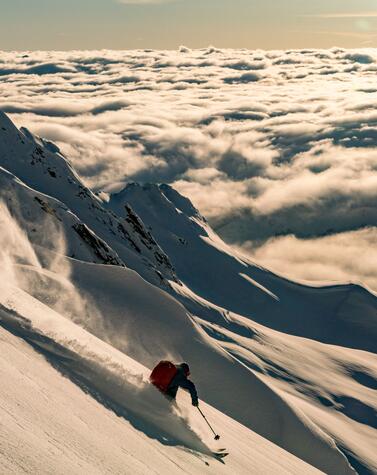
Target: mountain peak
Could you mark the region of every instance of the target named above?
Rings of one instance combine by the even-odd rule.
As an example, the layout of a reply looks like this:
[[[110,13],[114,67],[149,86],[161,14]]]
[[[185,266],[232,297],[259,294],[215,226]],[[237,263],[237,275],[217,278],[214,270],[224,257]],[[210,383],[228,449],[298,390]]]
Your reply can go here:
[[[112,206],[121,206],[129,200],[131,202],[148,202],[149,206],[153,208],[155,212],[161,212],[164,210],[169,213],[173,212],[185,215],[188,218],[194,218],[206,224],[206,220],[194,206],[190,200],[182,195],[170,185],[166,184],[161,184],[147,183],[143,184],[135,182],[130,182],[121,191],[111,194],[110,201]]]

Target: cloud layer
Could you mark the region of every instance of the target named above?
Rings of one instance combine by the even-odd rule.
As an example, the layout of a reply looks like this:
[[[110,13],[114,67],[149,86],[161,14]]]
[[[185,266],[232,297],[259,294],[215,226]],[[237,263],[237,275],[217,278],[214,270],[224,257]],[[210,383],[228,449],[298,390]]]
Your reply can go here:
[[[252,242],[244,243],[241,250],[248,251],[253,258],[263,263],[269,268],[284,275],[310,283],[318,281],[333,281],[344,282],[351,281],[368,285],[372,289],[377,289],[377,249],[376,245],[377,239],[377,228],[374,227],[306,240],[299,239],[292,235],[270,239],[262,246],[255,248]]]
[[[355,250],[344,242],[352,243],[357,232],[372,233],[377,221],[377,89],[376,82],[377,50],[342,50],[262,51],[205,49],[196,51],[182,46],[177,52],[148,50],[126,51],[2,53],[0,61],[0,108],[10,114],[15,122],[58,144],[90,186],[96,189],[118,190],[127,181],[169,182],[190,198],[229,242],[242,246],[263,262],[270,262],[272,250],[282,256],[278,268],[286,271],[285,263],[294,269],[288,244],[306,255],[323,243],[324,255],[316,253],[324,272],[316,272],[314,278],[326,279],[355,278],[376,285],[375,280],[356,266],[344,273],[336,271],[331,258],[333,246],[348,248],[347,255]],[[313,278],[313,272],[304,273],[304,264],[295,274],[300,278]],[[373,245],[362,233],[362,249]],[[333,236],[330,246],[323,236]]]

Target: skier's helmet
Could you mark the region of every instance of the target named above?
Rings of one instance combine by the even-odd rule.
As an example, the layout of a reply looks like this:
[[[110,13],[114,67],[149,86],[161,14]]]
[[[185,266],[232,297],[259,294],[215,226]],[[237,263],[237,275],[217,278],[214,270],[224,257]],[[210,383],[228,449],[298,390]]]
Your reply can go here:
[[[183,370],[183,371],[187,378],[190,374],[190,369],[188,364],[187,363],[183,363],[180,365]]]

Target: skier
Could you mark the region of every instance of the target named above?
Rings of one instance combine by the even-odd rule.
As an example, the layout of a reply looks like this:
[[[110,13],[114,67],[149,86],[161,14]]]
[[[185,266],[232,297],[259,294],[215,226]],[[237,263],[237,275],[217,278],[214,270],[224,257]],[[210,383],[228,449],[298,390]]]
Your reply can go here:
[[[193,382],[189,380],[190,370],[187,363],[176,364],[166,361],[161,361],[153,370],[150,377],[151,382],[166,396],[171,400],[175,400],[178,389],[182,388],[190,392],[193,407],[194,406],[198,407],[198,397],[196,388]]]
[[[187,363],[175,364],[169,361],[160,361],[152,371],[150,378],[151,383],[159,389],[169,400],[174,401],[179,388],[182,388],[190,392],[192,403],[192,405],[196,407],[210,428],[214,435],[214,440],[219,440],[221,436],[216,433],[199,407],[198,397],[195,385],[187,378],[190,374],[190,370]],[[221,459],[230,454],[224,449],[220,449],[216,452],[213,455]]]

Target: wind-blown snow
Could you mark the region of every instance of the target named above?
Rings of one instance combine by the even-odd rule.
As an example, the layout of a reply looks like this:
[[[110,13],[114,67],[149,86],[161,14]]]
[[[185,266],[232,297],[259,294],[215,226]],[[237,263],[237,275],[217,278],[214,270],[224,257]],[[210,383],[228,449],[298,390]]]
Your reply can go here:
[[[139,50],[135,51],[52,52],[2,53],[0,95],[0,109],[11,114],[16,122],[57,143],[70,158],[87,183],[97,188],[118,188],[129,180],[171,183],[194,202],[227,241],[238,244],[265,263],[301,279],[320,280],[358,280],[376,289],[375,275],[351,259],[332,259],[333,248],[339,256],[344,242],[349,248],[356,240],[364,255],[369,257],[376,237],[376,106],[377,94],[375,79],[377,54],[375,49],[347,50],[336,48],[328,50],[276,51],[222,50],[214,48],[195,50],[182,48],[178,51]],[[295,254],[284,239],[265,242],[277,235],[289,236],[299,241],[301,266],[290,266]],[[321,265],[313,269],[312,258],[320,252]],[[331,248],[326,243],[325,233],[333,236]],[[281,255],[279,259],[271,259],[270,253]]]
[[[314,474],[320,472],[206,405],[205,410],[220,430],[227,433],[227,441],[235,457],[225,465],[203,454],[199,456],[176,445],[176,440],[172,445],[162,444],[156,439],[133,427],[126,415],[119,417],[85,392],[81,391],[70,379],[61,375],[61,369],[56,370],[49,365],[41,354],[37,353],[23,341],[0,327],[0,375],[8,383],[0,388],[0,408],[2,416],[1,461],[3,472],[8,474],[29,473],[115,474],[128,473],[142,474],[159,473],[251,473],[269,474],[278,471],[283,474]],[[190,434],[190,429],[181,422],[183,433]],[[125,396],[133,395],[131,391],[124,391]],[[121,381],[125,390],[125,382],[123,374]],[[176,425],[181,420],[175,415]],[[156,437],[162,436],[157,429]],[[165,416],[171,413],[165,409]],[[164,404],[160,397],[159,404]],[[12,456],[17,450],[17,457]],[[26,370],[29,377],[24,376]]]

